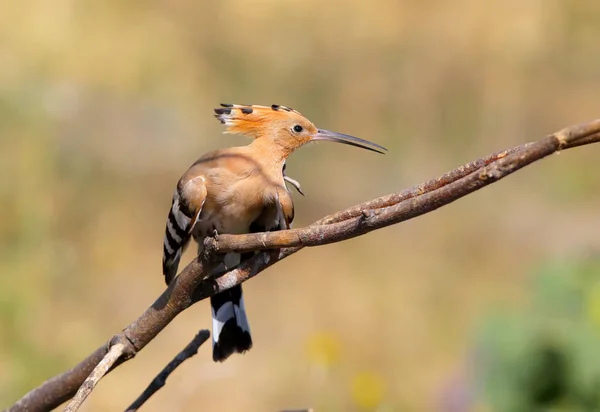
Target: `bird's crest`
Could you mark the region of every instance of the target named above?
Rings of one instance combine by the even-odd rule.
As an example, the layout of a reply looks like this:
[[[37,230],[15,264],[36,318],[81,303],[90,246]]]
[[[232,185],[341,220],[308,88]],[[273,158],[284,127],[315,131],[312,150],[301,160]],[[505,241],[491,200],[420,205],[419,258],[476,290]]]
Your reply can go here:
[[[242,134],[257,138],[273,126],[283,121],[288,122],[292,118],[305,119],[303,115],[297,111],[288,107],[280,105],[263,106],[255,105],[221,104],[221,107],[214,109],[216,118],[227,127],[224,133]]]

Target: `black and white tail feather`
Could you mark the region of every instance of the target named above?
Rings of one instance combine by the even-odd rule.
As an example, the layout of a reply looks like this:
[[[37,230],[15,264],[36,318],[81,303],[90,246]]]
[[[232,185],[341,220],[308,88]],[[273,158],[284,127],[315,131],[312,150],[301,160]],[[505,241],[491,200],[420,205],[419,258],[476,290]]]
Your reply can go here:
[[[238,285],[213,296],[210,299],[212,315],[213,359],[216,362],[222,362],[235,352],[242,353],[252,348],[252,341],[249,324],[245,308],[242,286]],[[240,263],[242,256],[237,253],[228,253],[224,260],[214,272],[214,274],[228,270]]]

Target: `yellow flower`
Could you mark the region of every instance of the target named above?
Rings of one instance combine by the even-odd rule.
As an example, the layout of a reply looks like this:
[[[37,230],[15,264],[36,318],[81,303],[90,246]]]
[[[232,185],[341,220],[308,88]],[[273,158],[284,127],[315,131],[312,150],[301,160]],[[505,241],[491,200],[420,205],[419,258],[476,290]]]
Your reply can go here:
[[[327,367],[331,366],[338,362],[340,357],[340,345],[339,340],[335,335],[325,332],[315,334],[309,339],[308,346],[308,355],[311,362]]]
[[[385,384],[383,378],[378,374],[370,372],[362,372],[354,376],[352,383],[352,397],[355,404],[364,409],[373,410],[379,406],[383,398],[385,390]]]

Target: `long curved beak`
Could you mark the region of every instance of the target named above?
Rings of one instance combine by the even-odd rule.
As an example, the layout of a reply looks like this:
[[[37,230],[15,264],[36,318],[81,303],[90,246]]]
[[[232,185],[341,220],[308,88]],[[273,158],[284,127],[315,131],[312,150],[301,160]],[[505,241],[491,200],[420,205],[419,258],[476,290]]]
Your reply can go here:
[[[317,133],[313,136],[311,140],[316,141],[331,141],[345,144],[365,149],[376,152],[384,155],[387,150],[386,148],[370,141],[344,134],[329,131],[323,129],[319,129]]]

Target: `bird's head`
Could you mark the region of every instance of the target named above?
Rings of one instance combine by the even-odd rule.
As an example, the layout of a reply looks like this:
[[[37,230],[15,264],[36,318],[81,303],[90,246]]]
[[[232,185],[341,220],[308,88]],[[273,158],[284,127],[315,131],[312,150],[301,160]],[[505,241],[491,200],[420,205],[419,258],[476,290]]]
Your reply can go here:
[[[387,149],[375,143],[355,137],[318,128],[310,121],[297,111],[285,106],[276,105],[268,106],[221,104],[222,107],[215,109],[215,117],[227,127],[225,133],[241,134],[266,142],[274,147],[280,148],[285,158],[296,149],[309,142],[316,141],[330,141],[342,143],[384,154]]]

